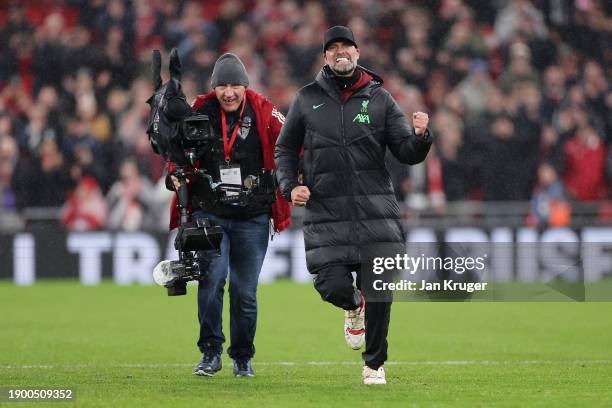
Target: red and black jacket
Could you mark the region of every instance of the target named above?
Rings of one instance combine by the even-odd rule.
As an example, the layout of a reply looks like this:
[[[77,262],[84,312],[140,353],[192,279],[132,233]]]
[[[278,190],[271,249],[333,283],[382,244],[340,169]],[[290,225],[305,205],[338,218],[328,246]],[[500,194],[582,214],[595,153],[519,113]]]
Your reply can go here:
[[[263,165],[266,170],[271,170],[275,169],[274,155],[275,144],[285,120],[284,116],[277,108],[274,104],[267,100],[264,96],[248,89],[246,91],[246,97],[255,114],[256,120],[256,125],[262,148],[263,160]],[[291,222],[291,206],[277,189],[276,196],[276,200],[272,205],[272,219],[274,223],[274,231],[280,232],[289,226]],[[198,95],[192,104],[192,110],[197,111],[215,97],[214,91],[204,95]],[[179,226],[179,214],[177,204],[177,198],[175,194],[172,202],[171,209],[170,230]],[[167,167],[168,173],[173,172],[176,167],[173,162],[168,162]]]

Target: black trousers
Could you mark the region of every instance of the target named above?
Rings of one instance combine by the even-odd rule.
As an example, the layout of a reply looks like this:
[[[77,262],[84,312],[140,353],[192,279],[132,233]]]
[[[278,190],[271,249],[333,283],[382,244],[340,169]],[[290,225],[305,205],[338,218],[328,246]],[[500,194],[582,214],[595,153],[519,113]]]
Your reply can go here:
[[[320,294],[323,300],[345,310],[353,310],[359,307],[360,298],[353,284],[353,277],[351,272],[357,272],[357,287],[359,288],[360,264],[353,265],[335,265],[321,269],[314,277],[314,286]],[[373,369],[378,369],[387,359],[387,338],[390,316],[391,302],[369,302],[365,301],[366,347],[362,357],[366,365]]]

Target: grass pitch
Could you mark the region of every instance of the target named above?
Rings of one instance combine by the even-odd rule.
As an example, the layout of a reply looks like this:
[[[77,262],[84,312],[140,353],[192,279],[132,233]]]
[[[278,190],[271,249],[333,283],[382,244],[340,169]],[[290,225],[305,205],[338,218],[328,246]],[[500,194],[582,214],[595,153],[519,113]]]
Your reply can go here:
[[[612,303],[394,303],[392,311],[387,369],[388,386],[363,386],[360,382],[361,365],[360,353],[347,348],[342,333],[342,312],[321,301],[313,287],[285,282],[259,286],[260,310],[254,364],[257,377],[234,379],[231,374],[231,360],[224,354],[224,369],[213,378],[194,377],[190,372],[200,356],[195,345],[197,334],[195,287],[189,287],[187,296],[169,299],[160,287],[118,286],[108,283],[95,287],[83,287],[72,281],[47,281],[28,288],[18,288],[7,282],[0,283],[0,387],[75,388],[76,400],[68,403],[0,403],[7,406],[150,407],[174,406],[213,407],[353,407],[428,406],[503,407],[612,407]]]

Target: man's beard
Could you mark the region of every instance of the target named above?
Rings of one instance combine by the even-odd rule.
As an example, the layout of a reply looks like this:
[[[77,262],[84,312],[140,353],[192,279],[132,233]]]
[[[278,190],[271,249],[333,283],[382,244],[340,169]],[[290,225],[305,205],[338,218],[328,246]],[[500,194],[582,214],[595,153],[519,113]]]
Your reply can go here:
[[[334,73],[335,73],[342,76],[347,75],[352,73],[356,67],[356,65],[353,61],[349,61],[349,64],[345,64],[341,65],[336,63],[330,67]]]

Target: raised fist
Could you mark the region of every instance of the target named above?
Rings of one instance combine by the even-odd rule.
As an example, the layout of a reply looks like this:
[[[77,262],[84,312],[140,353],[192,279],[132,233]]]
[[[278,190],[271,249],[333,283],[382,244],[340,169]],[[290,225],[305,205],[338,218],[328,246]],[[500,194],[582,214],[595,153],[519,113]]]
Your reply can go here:
[[[423,135],[428,127],[429,117],[426,113],[422,112],[415,112],[412,116],[413,126],[415,130],[416,135],[419,136]]]

